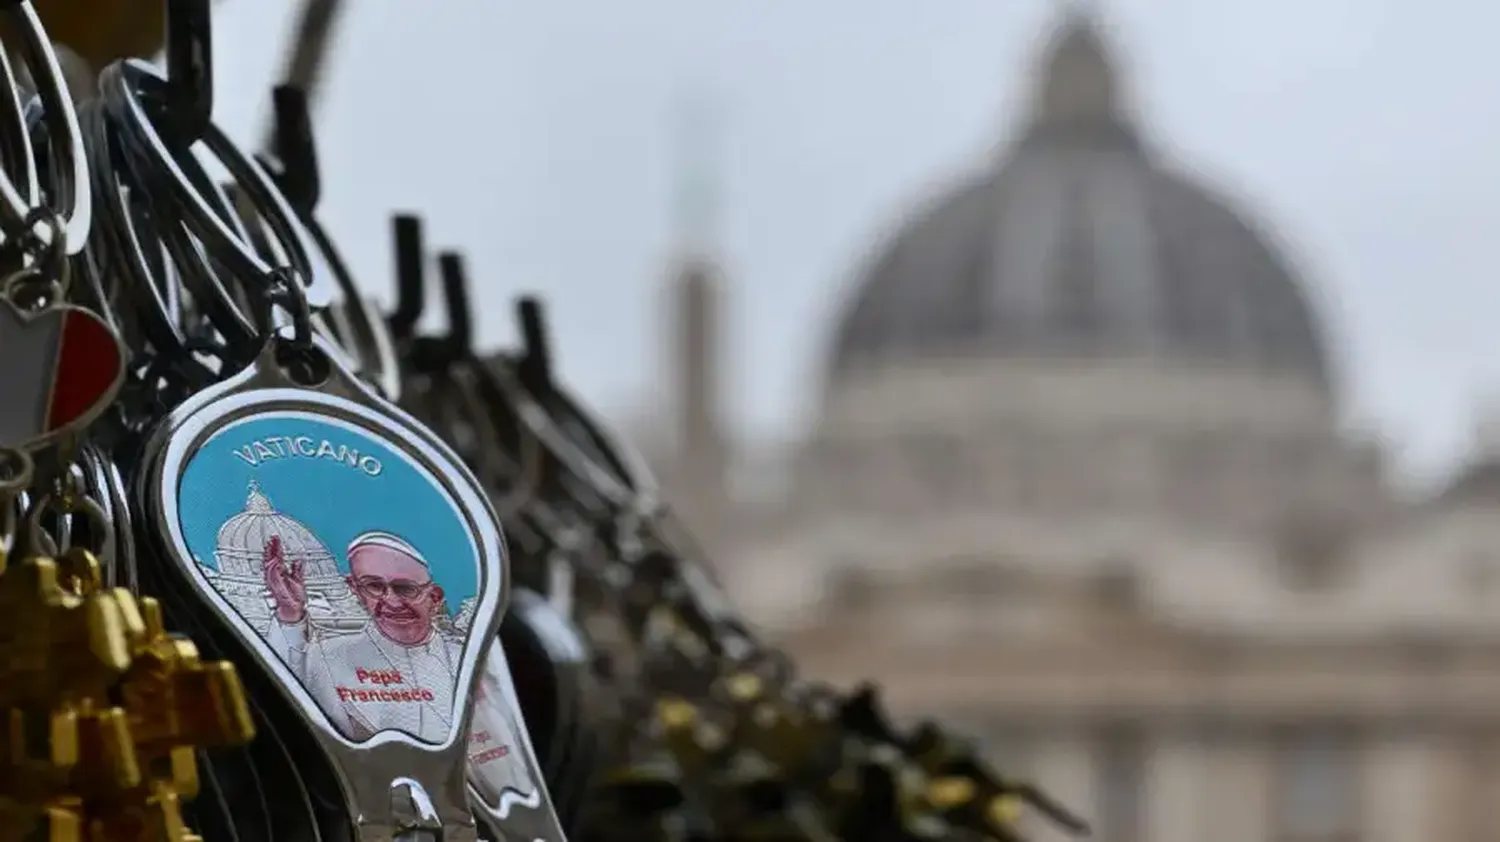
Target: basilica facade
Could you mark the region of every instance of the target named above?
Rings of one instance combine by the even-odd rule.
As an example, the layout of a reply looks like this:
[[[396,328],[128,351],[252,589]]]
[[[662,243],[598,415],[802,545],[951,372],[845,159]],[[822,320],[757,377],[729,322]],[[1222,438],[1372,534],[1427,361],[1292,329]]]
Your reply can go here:
[[[985,743],[998,767],[1029,777],[1092,819],[1100,842],[1409,842],[1420,839],[1500,840],[1500,468],[1478,440],[1474,458],[1439,494],[1415,501],[1394,490],[1380,436],[1348,430],[1337,369],[1310,284],[1276,245],[1274,228],[1194,178],[1143,137],[1108,38],[1092,19],[1064,19],[1036,66],[1032,112],[1003,153],[958,185],[901,215],[910,222],[880,243],[831,333],[817,418],[789,451],[768,454],[727,438],[720,417],[718,296],[727,282],[708,253],[686,253],[673,285],[672,406],[671,441],[643,439],[673,501],[711,549],[732,596],[813,675],[841,683],[878,676],[899,713],[942,717]],[[779,483],[773,494],[737,495],[737,472],[771,461]]]

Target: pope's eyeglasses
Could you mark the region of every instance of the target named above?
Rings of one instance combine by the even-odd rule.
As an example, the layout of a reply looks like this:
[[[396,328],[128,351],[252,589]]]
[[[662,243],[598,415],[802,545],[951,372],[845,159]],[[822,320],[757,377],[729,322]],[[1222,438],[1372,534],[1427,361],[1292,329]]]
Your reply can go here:
[[[362,593],[373,598],[383,598],[389,594],[393,594],[400,599],[407,600],[415,599],[427,591],[432,585],[432,581],[418,582],[402,579],[388,580],[375,576],[365,576],[356,580],[356,586]]]

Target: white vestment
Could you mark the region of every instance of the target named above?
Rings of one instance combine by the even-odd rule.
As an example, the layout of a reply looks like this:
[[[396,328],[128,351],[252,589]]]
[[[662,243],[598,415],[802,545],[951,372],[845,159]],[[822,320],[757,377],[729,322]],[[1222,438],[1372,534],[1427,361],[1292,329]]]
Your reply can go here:
[[[449,736],[455,687],[463,646],[436,631],[423,643],[408,647],[382,635],[372,620],[358,632],[309,638],[306,622],[282,625],[273,614],[266,640],[342,734],[357,742],[385,730],[402,731],[426,742],[441,742]]]

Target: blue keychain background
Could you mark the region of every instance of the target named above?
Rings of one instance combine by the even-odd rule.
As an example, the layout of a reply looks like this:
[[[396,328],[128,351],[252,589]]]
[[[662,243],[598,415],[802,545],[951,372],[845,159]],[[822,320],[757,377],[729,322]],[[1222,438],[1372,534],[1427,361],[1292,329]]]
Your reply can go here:
[[[345,548],[357,536],[372,529],[394,533],[413,545],[427,559],[433,580],[443,588],[450,612],[476,593],[478,585],[478,553],[464,519],[443,490],[420,471],[407,458],[365,432],[291,413],[284,415],[262,415],[221,430],[204,443],[186,465],[178,489],[178,514],[183,535],[193,556],[205,566],[216,567],[217,534],[224,522],[244,511],[250,482],[254,478],[276,511],[307,526],[326,545],[343,575],[349,572]],[[301,436],[343,444],[381,461],[382,473],[373,477],[343,461],[293,455],[262,460],[253,467],[234,452],[260,439]]]

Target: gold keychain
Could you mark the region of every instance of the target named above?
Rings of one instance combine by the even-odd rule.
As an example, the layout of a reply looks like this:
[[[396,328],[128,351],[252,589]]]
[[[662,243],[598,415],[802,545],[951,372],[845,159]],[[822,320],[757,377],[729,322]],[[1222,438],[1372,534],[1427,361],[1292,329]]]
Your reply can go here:
[[[15,559],[0,576],[0,647],[8,656],[0,661],[0,708],[7,726],[0,734],[0,842],[43,839],[49,842],[186,842],[197,839],[182,822],[181,801],[197,794],[195,748],[242,744],[254,735],[244,691],[231,664],[201,661],[191,641],[165,633],[158,603],[118,588],[102,589],[100,565],[91,551],[74,547],[57,559],[38,557]]]

